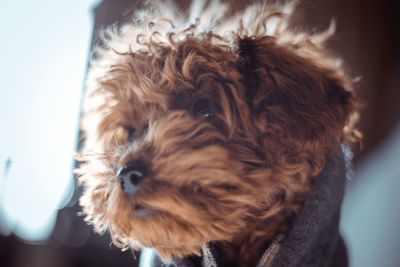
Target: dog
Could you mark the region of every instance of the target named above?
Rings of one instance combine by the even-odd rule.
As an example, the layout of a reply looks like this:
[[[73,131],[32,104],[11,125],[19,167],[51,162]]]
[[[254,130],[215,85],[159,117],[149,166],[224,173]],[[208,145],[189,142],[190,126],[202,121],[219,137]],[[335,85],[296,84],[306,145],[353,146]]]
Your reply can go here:
[[[333,32],[332,28],[320,33],[295,32],[291,27],[290,20],[293,4],[274,6],[257,3],[238,14],[232,15],[227,4],[212,2],[202,7],[198,0],[192,5],[200,7],[201,13],[184,16],[164,2],[152,6],[148,12],[137,12],[133,22],[122,27],[113,26],[101,32],[101,45],[95,49],[87,80],[81,127],[84,138],[84,147],[77,157],[82,163],[76,171],[84,189],[80,201],[88,223],[99,233],[109,232],[115,245],[136,250],[146,247],[154,248],[164,263],[188,257],[205,258],[208,244],[217,244],[221,266],[256,266],[268,247],[283,239],[291,229],[312,187],[314,181],[325,167],[326,159],[340,153],[340,144],[354,139],[355,133],[356,102],[352,87],[352,79],[345,74],[338,59],[327,52],[323,45]]]

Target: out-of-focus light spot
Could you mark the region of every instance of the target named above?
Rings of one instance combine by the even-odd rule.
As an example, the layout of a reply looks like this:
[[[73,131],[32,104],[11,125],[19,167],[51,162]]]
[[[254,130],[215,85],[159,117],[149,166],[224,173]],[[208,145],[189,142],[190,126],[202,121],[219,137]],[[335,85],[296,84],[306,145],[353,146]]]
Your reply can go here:
[[[150,267],[152,264],[154,260],[156,254],[157,254],[155,250],[152,248],[150,248],[144,247],[141,252],[140,258],[140,262],[139,267]]]
[[[353,182],[348,185],[342,210],[341,230],[348,247],[350,262],[350,266],[357,267],[373,267],[377,266],[394,267],[400,266],[400,254],[397,252],[400,247],[400,211],[399,207],[400,201],[400,194],[398,193],[400,186],[400,123],[392,133],[381,145],[359,164],[356,170],[356,177]]]
[[[31,241],[45,240],[53,230],[58,209],[67,203],[73,192],[73,182],[72,173],[73,157],[76,140],[83,81],[86,69],[92,26],[90,7],[99,0],[83,0],[78,2],[45,0],[33,1],[9,1],[0,1],[0,25],[7,25],[6,30],[2,32],[2,40],[0,44],[0,72],[2,76],[0,83],[0,120],[2,127],[0,134],[0,233],[6,236],[13,232],[22,238]]]

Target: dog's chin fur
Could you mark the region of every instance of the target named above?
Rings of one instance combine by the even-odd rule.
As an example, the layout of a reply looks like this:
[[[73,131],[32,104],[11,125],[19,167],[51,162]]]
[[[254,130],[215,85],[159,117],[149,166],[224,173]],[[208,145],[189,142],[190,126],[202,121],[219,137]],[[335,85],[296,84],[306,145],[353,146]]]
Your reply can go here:
[[[102,46],[96,49],[89,72],[83,109],[82,128],[85,139],[85,145],[79,158],[83,162],[77,172],[84,189],[80,202],[87,216],[86,220],[100,233],[109,231],[116,245],[126,248],[154,247],[164,260],[195,254],[199,255],[200,247],[209,241],[220,241],[227,247],[236,248],[245,266],[261,253],[263,246],[277,234],[287,232],[307,195],[313,180],[323,169],[326,157],[338,152],[339,144],[352,138],[355,106],[350,82],[335,59],[328,56],[322,45],[332,32],[323,32],[318,34],[294,33],[289,27],[290,14],[285,13],[286,7],[252,6],[238,16],[228,16],[226,11],[212,14],[213,2],[196,21],[174,20],[174,10],[170,7],[154,8],[139,22],[103,32]],[[132,196],[125,195],[121,190],[116,173],[117,169],[133,160],[142,160],[149,168],[149,175],[141,183],[137,192]],[[195,106],[205,99],[208,114],[197,113]]]

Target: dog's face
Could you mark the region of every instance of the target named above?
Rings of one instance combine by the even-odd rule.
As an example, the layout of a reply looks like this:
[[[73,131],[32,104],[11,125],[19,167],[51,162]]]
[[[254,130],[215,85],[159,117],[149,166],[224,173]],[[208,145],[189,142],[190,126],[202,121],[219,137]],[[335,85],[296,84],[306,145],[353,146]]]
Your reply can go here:
[[[326,155],[334,152],[344,137],[343,131],[353,110],[353,97],[345,88],[345,81],[336,68],[330,66],[317,48],[310,48],[305,44],[278,44],[277,39],[271,36],[237,34],[225,41],[214,33],[203,33],[201,37],[189,34],[177,41],[166,43],[146,43],[145,47],[131,40],[138,49],[124,53],[107,49],[93,62],[89,76],[82,128],[86,137],[85,154],[82,158],[86,161],[78,171],[85,189],[81,201],[88,220],[100,233],[108,229],[116,244],[133,247],[144,246],[156,248],[160,255],[166,258],[197,253],[202,245],[211,240],[233,241],[240,236],[272,238],[277,232],[286,230],[292,218],[299,210],[309,190],[313,178],[322,170]]]

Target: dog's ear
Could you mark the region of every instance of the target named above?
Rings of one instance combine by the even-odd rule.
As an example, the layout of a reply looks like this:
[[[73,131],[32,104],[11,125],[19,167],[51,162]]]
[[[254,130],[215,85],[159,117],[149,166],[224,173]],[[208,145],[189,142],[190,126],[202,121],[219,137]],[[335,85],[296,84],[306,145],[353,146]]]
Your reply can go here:
[[[337,70],[327,64],[327,60],[317,53],[304,56],[300,55],[294,46],[283,46],[276,44],[274,38],[267,36],[260,37],[246,37],[238,40],[238,70],[241,74],[247,102],[254,117],[267,120],[263,123],[276,123],[286,128],[289,133],[297,138],[315,139],[323,135],[340,136],[351,114],[354,110],[354,99],[351,93],[346,89],[345,80]]]

